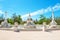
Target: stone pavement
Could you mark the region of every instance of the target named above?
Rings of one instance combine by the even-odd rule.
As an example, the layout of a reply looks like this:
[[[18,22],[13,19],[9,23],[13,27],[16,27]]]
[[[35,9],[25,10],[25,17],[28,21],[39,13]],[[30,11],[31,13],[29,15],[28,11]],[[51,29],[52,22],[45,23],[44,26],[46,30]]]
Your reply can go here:
[[[24,31],[18,32],[10,31],[0,30],[0,40],[60,40],[60,30],[56,31],[45,32],[41,31]]]

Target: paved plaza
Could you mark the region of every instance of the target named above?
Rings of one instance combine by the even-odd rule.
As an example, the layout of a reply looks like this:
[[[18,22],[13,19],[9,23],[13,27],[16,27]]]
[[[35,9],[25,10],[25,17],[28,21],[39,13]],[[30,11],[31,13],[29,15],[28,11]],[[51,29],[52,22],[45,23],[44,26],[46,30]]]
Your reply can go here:
[[[60,30],[51,31],[49,32],[37,31],[22,31],[18,32],[10,31],[0,30],[0,40],[60,40]]]

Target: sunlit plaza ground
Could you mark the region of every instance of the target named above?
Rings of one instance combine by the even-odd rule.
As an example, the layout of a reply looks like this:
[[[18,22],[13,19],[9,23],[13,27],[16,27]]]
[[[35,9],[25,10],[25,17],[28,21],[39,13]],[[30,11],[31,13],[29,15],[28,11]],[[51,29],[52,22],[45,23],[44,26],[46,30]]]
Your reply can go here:
[[[0,0],[0,40],[60,40],[60,0],[53,0],[55,1],[51,0]]]
[[[60,30],[56,30],[48,32],[38,31],[22,31],[18,32],[10,31],[0,30],[0,40],[60,40]]]

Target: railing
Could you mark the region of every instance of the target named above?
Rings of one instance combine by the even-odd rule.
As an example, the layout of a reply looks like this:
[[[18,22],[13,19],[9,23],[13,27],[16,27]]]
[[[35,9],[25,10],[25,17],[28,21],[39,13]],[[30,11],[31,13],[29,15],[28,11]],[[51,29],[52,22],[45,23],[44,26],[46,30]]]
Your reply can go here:
[[[34,25],[37,27],[34,29],[29,29],[32,30],[42,30],[43,25]],[[22,30],[24,30],[30,30],[26,28],[26,29],[25,28],[25,26],[23,25],[19,25],[18,28]],[[12,28],[0,28],[0,30],[4,30],[2,29],[7,30],[13,30],[14,29],[14,25],[12,25]],[[48,25],[46,25],[46,29],[49,29],[50,26]],[[59,29],[60,29],[60,25],[55,26]],[[32,25],[32,27],[33,27],[33,26]],[[51,29],[52,29],[52,28],[51,27]]]

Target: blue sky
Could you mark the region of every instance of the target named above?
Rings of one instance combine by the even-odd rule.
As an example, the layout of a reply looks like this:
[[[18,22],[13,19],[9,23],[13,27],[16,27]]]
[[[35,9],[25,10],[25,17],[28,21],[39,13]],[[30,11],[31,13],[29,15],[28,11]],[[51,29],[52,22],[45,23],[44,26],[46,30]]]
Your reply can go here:
[[[51,15],[52,9],[51,11],[51,7],[54,11],[55,16],[60,16],[60,0],[0,0],[0,15],[4,14],[5,10],[6,11],[8,12],[7,17],[10,17],[8,18],[12,17],[12,14],[16,13],[17,15],[21,15],[23,20],[26,20],[28,16],[29,12],[31,15],[31,16],[34,20],[40,18],[38,17],[42,14],[46,16],[46,17],[50,17]]]

